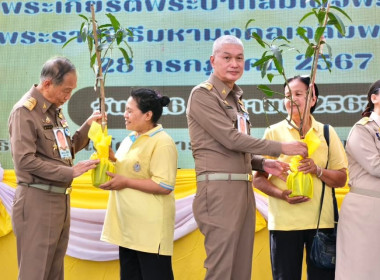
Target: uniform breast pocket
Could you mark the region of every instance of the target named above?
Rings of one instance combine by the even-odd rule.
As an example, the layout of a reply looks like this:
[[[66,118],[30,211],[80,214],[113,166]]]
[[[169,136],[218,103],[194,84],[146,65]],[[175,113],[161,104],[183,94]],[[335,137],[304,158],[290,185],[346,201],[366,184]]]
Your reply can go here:
[[[60,157],[59,155],[58,148],[54,134],[53,130],[48,130],[43,132],[43,136],[41,138],[41,144],[37,145],[44,151],[44,153],[49,155],[52,157]]]
[[[226,109],[226,113],[229,118],[233,124],[236,124],[237,120],[237,112],[232,108],[228,109]]]
[[[377,153],[380,154],[380,135],[378,138],[376,135],[375,140],[375,144],[377,149]]]

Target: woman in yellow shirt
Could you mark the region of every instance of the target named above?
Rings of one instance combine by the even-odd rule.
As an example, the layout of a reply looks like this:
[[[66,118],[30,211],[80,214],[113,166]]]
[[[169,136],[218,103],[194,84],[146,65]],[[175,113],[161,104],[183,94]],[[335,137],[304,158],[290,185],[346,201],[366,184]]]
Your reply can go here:
[[[161,96],[155,91],[148,89],[139,89],[132,92],[128,100],[124,114],[126,129],[132,131],[122,142],[115,155],[115,174],[108,173],[112,179],[99,187],[105,190],[111,190],[101,239],[102,240],[119,246],[120,268],[120,279],[141,279],[145,280],[156,279],[168,280],[173,279],[171,256],[173,252],[174,225],[175,219],[175,200],[173,192],[175,183],[177,167],[177,152],[175,144],[171,137],[164,131],[161,125],[157,123],[162,114],[163,107],[169,105],[170,99],[166,96]]]
[[[290,196],[292,190],[288,190],[285,182],[274,176],[269,176],[261,172],[257,172],[253,181],[254,186],[268,195],[269,204],[268,227],[270,234],[271,259],[273,280],[300,280],[302,273],[302,261],[304,251],[306,247],[307,276],[309,280],[322,280],[334,279],[334,270],[328,270],[320,269],[310,262],[310,250],[313,238],[316,232],[319,210],[319,206],[322,190],[322,181],[326,183],[326,187],[321,217],[320,226],[322,232],[332,232],[334,228],[334,217],[332,195],[332,188],[345,186],[347,161],[343,146],[333,127],[329,126],[330,143],[328,147],[324,137],[323,124],[315,120],[312,114],[316,107],[318,96],[318,87],[314,85],[314,94],[311,101],[310,118],[305,131],[313,130],[314,134],[318,137],[321,143],[315,152],[307,158],[301,159],[298,171],[311,174],[314,186],[312,199],[305,196]],[[310,77],[296,76],[287,81],[291,90],[284,84],[284,91],[285,95],[284,104],[289,116],[296,127],[300,127],[301,115],[305,110],[307,94],[310,82]],[[289,124],[286,119],[269,127],[264,134],[265,139],[288,142],[301,139],[297,130]],[[291,157],[281,154],[278,160],[290,163]],[[289,101],[291,96],[293,101]],[[327,161],[329,166],[326,168]]]

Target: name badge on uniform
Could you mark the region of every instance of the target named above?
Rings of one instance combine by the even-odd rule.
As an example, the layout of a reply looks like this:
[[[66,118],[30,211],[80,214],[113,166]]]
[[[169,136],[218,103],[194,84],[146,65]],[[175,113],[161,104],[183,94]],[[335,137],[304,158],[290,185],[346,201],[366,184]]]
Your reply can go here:
[[[248,134],[248,126],[246,114],[239,114],[238,112],[237,117],[237,127],[239,132],[246,134]]]
[[[64,130],[63,128],[55,128],[53,131],[60,155],[61,158],[64,159],[71,159],[72,157],[70,150],[70,148],[67,141]]]

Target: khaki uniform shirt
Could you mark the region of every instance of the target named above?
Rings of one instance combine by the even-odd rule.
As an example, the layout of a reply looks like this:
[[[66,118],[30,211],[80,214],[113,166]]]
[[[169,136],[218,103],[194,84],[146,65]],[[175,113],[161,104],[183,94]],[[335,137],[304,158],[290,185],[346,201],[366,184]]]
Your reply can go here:
[[[362,119],[354,125],[349,134],[346,145],[346,151],[348,160],[349,180],[350,192],[344,197],[339,216],[337,243],[337,251],[336,270],[335,279],[340,280],[373,279],[379,279],[380,269],[378,262],[380,258],[380,244],[379,240],[380,222],[380,116],[372,112],[371,116]]]
[[[375,190],[380,192],[379,186],[380,182],[379,176],[380,172],[380,162],[379,158],[380,150],[380,117],[373,112],[369,118],[364,118],[355,124],[348,137],[346,149],[349,165],[348,164],[349,172],[349,186],[370,190]],[[356,139],[354,141],[350,139]]]
[[[243,92],[236,84],[232,90],[215,76],[211,75],[208,81],[197,86],[191,92],[188,103],[187,112],[188,125],[196,172],[198,176],[204,173],[252,173],[252,168],[261,170],[261,158],[257,158],[251,162],[253,154],[277,156],[281,154],[281,143],[272,141],[254,138],[237,130],[237,114],[246,112],[241,100]]]
[[[11,112],[9,119],[9,130],[14,167],[18,184],[30,184],[34,183],[43,184],[49,184],[62,187],[69,187],[73,179],[72,159],[62,159],[60,155],[54,134],[53,128],[58,127],[65,127],[67,132],[66,139],[70,149],[72,156],[87,145],[89,141],[87,134],[89,129],[89,125],[85,124],[70,138],[67,123],[59,108],[45,99],[35,86],[31,86],[33,87],[16,103]]]

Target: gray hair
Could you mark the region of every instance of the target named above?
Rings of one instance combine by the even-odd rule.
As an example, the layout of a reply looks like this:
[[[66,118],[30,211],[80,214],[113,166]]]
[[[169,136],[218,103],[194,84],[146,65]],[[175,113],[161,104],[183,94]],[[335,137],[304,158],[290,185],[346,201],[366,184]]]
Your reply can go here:
[[[212,55],[215,55],[221,48],[224,44],[232,44],[241,46],[243,49],[244,51],[244,47],[242,41],[238,38],[232,35],[223,35],[214,41],[212,52]]]
[[[67,73],[74,72],[76,73],[76,69],[75,67],[70,60],[64,57],[53,57],[44,63],[40,76],[40,81],[42,82],[48,79],[51,79],[53,84],[58,85],[62,84],[63,82],[64,77]]]

